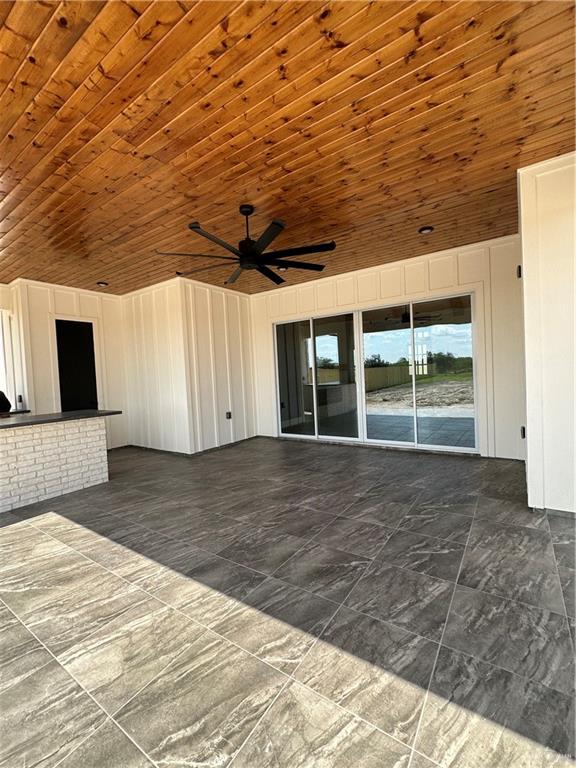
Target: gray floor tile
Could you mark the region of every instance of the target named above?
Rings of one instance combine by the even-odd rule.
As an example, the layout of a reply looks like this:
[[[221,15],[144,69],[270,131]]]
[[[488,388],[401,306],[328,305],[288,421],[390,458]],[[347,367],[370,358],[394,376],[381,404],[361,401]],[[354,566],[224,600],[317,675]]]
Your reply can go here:
[[[380,525],[368,523],[361,520],[354,520],[340,517],[336,519],[323,529],[316,539],[319,543],[358,555],[370,558],[375,557],[393,533],[395,529],[390,529]]]
[[[555,515],[548,513],[548,524],[552,533],[564,533],[576,537],[576,515],[565,515],[567,516]]]
[[[64,667],[97,701],[110,715],[116,711],[192,643],[205,630],[185,616],[174,611],[151,597],[144,596],[143,600],[127,611],[60,655],[59,660]]]
[[[2,715],[0,746],[0,766],[41,766],[47,768],[54,766],[71,752],[99,726],[106,718],[105,714],[55,660],[51,660],[24,675],[19,676],[0,693],[0,711]]]
[[[0,514],[0,528],[8,527],[15,525],[22,525],[22,520],[14,514],[9,512],[4,512]]]
[[[117,516],[103,509],[88,505],[83,505],[76,508],[66,508],[59,510],[48,511],[29,520],[29,524],[67,544],[65,535],[74,532],[100,532],[105,535],[116,530],[122,523]]]
[[[419,495],[411,511],[415,515],[425,515],[432,514],[436,516],[440,513],[457,514],[467,517],[473,517],[475,512],[478,498],[475,494],[469,494],[456,491],[452,487],[449,491],[443,490],[436,490],[428,488]]]
[[[383,486],[359,498],[345,509],[341,514],[346,517],[358,519],[395,528],[410,510],[419,493],[417,489],[398,487]]]
[[[213,517],[211,513],[205,513],[198,509],[184,506],[173,500],[158,500],[152,507],[143,508],[139,506],[130,507],[118,513],[125,521],[141,525],[150,530],[158,531],[166,535],[177,535],[186,530],[200,520]]]
[[[205,634],[198,639],[152,682],[119,712],[116,719],[140,747],[156,762],[162,765],[226,765],[238,750],[287,680],[284,675],[219,637]]]
[[[57,655],[114,617],[123,613],[136,599],[137,589],[67,547],[56,555],[39,558],[32,568],[27,560],[22,564],[0,571],[0,597],[51,651]]]
[[[469,550],[479,547],[507,554],[519,556],[528,559],[533,558],[548,559],[549,565],[553,564],[554,553],[550,534],[546,531],[536,530],[513,525],[509,525],[487,520],[475,520],[472,526],[468,542]]]
[[[506,765],[561,765],[565,755],[573,750],[573,730],[570,726],[573,715],[573,700],[568,696],[531,682],[524,678],[447,648],[441,648],[424,711],[416,744],[417,749],[446,766],[484,765],[495,768]]]
[[[166,567],[154,576],[154,584],[150,588],[151,594],[166,603],[181,610],[195,620],[208,626],[215,624],[267,577],[263,574],[214,555],[208,555],[185,575]]]
[[[238,536],[245,532],[246,528],[244,523],[219,515],[213,515],[195,518],[193,522],[185,525],[178,531],[171,530],[170,535],[176,538],[182,537],[199,547],[213,553],[218,553],[230,544]]]
[[[213,629],[273,666],[288,674],[294,670],[333,615],[336,607],[332,602],[278,580],[270,578],[254,589],[242,602],[238,602],[223,619],[215,624]]]
[[[19,568],[30,562],[36,563],[43,558],[69,551],[67,547],[60,542],[55,540],[28,524],[23,523],[0,528],[0,577],[7,569],[15,567]]]
[[[400,568],[382,561],[376,561],[345,601],[347,606],[382,620],[389,621],[402,628],[421,635],[431,640],[440,641],[454,587],[450,582]]]
[[[122,558],[109,567],[114,573],[148,591],[154,589],[159,574],[164,573],[167,568],[178,574],[187,575],[202,562],[212,556],[207,551],[202,550],[188,542],[167,538],[155,532],[155,541],[143,547],[137,546],[142,542],[130,541],[130,546],[123,549]]]
[[[576,619],[573,617],[569,616],[568,618],[568,622],[570,631],[572,638],[573,644],[576,649]]]
[[[527,603],[560,613],[564,611],[562,591],[555,563],[543,562],[536,558],[502,552],[497,547],[493,549],[476,548],[465,552],[458,584],[493,594]]]
[[[271,574],[303,546],[305,540],[291,535],[279,530],[267,530],[263,528],[253,527],[244,531],[234,538],[229,545],[220,552],[221,556],[264,573]]]
[[[464,551],[464,546],[457,543],[421,535],[408,531],[400,530],[393,534],[378,555],[378,559],[405,568],[452,581],[456,580]]]
[[[326,697],[398,739],[409,744],[413,740],[437,651],[437,644],[392,625],[341,607],[296,672],[296,679]]]
[[[335,768],[407,768],[409,749],[355,717],[321,698],[312,691],[294,682],[289,687],[285,689],[257,727],[234,761],[234,768],[319,768],[323,766]]]
[[[564,693],[572,694],[574,669],[573,652],[568,624],[565,616],[462,587],[457,587],[447,624],[443,642],[448,646],[466,653]]]
[[[153,764],[146,757],[120,729],[112,721],[108,720],[92,735],[59,764],[59,768],[152,768]]]
[[[271,510],[259,511],[253,514],[249,520],[251,524],[267,530],[276,530],[305,539],[310,539],[318,533],[335,519],[335,515],[296,505],[280,505]]]
[[[0,693],[6,689],[15,688],[18,682],[24,680],[53,659],[40,643],[4,605],[0,603]]]
[[[476,518],[490,520],[510,525],[515,525],[532,529],[547,531],[547,518],[545,513],[537,510],[532,510],[525,503],[498,498],[492,498],[485,495],[479,497]]]
[[[427,535],[450,541],[466,544],[471,525],[471,519],[461,514],[456,514],[440,509],[429,509],[413,508],[400,523],[400,528],[424,535]]]
[[[571,617],[576,617],[576,571],[558,565],[558,570],[564,598],[566,613]]]
[[[558,565],[575,570],[576,570],[576,538],[572,534],[562,533],[552,533],[552,539],[555,557]]]
[[[432,761],[426,757],[414,751],[410,765],[410,768],[437,768],[438,764]]]
[[[117,572],[126,566],[128,560],[137,553],[150,551],[157,552],[160,534],[135,524],[121,522],[116,518],[115,523],[107,533],[102,533],[80,528],[74,531],[66,531],[58,536],[69,546],[105,568]]]
[[[291,559],[286,562],[275,572],[275,576],[292,584],[316,593],[333,601],[340,602],[344,599],[365,571],[370,561],[368,558],[359,556],[314,542],[310,542],[303,546]]]
[[[551,768],[567,765],[564,751],[570,751],[567,655],[573,653],[573,628],[559,599],[558,574],[569,611],[575,614],[571,543],[574,521],[531,511],[527,506],[524,467],[522,462],[258,439],[190,458],[127,447],[110,452],[111,482],[20,510],[0,530],[0,594],[68,664],[110,709],[136,694],[123,708],[135,734],[152,749],[159,765],[225,765],[251,732],[233,764],[255,768],[361,768],[407,768],[409,746],[360,719],[367,718],[409,743],[425,682],[429,649],[440,639],[455,584],[410,568],[419,568],[454,578],[447,550],[465,543],[475,513],[477,517],[460,579],[476,589],[457,588],[474,598],[456,599],[445,640],[452,633],[461,651],[444,646],[421,724],[422,750],[413,754],[410,768]],[[49,680],[52,657],[0,601],[0,692],[22,691],[26,702],[57,692],[45,724],[26,723],[27,734],[9,734],[23,765],[35,765],[47,746],[46,766],[52,763],[52,745],[63,767],[141,768],[147,759],[125,734],[107,720],[100,729],[90,726],[78,739],[70,721],[60,728],[59,694]],[[315,690],[293,682],[252,732],[275,692],[302,660],[301,672]],[[286,554],[283,546],[294,538],[304,545],[279,567],[282,579],[262,574]],[[385,547],[404,567],[386,562],[376,548],[396,529]],[[230,547],[230,554],[253,568],[210,554]],[[348,606],[325,628],[345,596]],[[27,695],[24,688],[36,679],[38,694]],[[207,625],[230,638],[214,639]],[[261,476],[270,478],[263,496]],[[156,595],[162,606],[137,587]]]

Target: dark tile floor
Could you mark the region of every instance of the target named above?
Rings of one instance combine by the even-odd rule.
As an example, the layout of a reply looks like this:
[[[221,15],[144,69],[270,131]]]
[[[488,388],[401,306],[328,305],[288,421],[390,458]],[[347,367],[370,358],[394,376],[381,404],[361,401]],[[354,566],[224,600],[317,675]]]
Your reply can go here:
[[[458,447],[475,449],[475,419],[471,417],[437,416],[420,416],[417,418],[418,440],[419,445]],[[368,439],[395,442],[414,443],[414,419],[412,415],[367,413],[366,422]],[[331,417],[322,417],[319,426],[319,433],[324,436],[341,437],[358,437],[358,416],[356,410]],[[309,419],[299,424],[283,427],[283,434],[314,435],[314,421]]]
[[[461,456],[423,454],[259,438],[209,454],[185,457],[128,448],[110,453],[111,482],[2,516],[0,534],[0,629],[2,636],[0,691],[0,767],[84,768],[196,767],[271,768],[546,768],[573,765],[573,729],[574,521],[532,512],[526,508],[523,464]]]

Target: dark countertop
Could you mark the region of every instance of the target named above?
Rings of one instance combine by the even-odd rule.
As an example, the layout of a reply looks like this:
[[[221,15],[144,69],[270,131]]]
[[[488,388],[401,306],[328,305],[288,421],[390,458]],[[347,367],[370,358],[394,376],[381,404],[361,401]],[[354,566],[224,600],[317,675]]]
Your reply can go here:
[[[121,414],[123,411],[111,410],[80,410],[78,411],[73,411],[43,414],[19,414],[0,418],[0,429],[4,429],[62,422],[64,421],[88,419]]]

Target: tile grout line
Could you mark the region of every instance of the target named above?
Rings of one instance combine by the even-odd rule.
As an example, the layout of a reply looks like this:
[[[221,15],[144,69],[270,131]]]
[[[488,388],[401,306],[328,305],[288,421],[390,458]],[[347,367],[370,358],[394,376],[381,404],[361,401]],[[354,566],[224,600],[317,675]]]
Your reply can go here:
[[[114,720],[110,716],[103,707],[95,698],[76,678],[70,671],[65,668],[54,654],[45,644],[17,615],[10,607],[4,603],[8,609],[19,623],[27,630],[52,658],[57,664],[59,668],[65,672],[93,702],[96,706],[105,716],[103,723],[99,727],[95,729],[78,745],[66,755],[61,762],[75,752],[81,745],[104,725],[108,719],[112,720],[117,726],[141,753],[145,755],[156,768],[159,768],[156,762],[150,758],[125,730],[121,725]]]
[[[292,555],[279,566],[271,573],[267,573],[242,564],[220,555],[206,550],[191,542],[189,544],[202,552],[206,554],[207,558],[211,556],[234,565],[254,571],[264,577],[262,581],[253,587],[244,595],[244,599],[268,579],[273,578],[283,583],[316,597],[321,597],[322,599],[332,603],[337,604],[333,599],[324,596],[299,585],[295,585],[274,575],[278,569],[287,562],[307,544],[324,530],[326,526],[308,540]],[[113,575],[125,581],[132,586],[140,589],[154,599],[159,600],[157,596],[142,587],[136,582],[131,582],[120,574],[116,572],[67,543],[62,541],[43,529],[38,527],[26,520],[25,519],[24,523],[46,535],[68,548],[80,554],[84,557],[107,571]],[[404,571],[440,581],[453,584],[457,584],[457,582],[446,579],[399,565],[391,562],[377,559],[378,554],[369,560],[366,570],[354,585],[344,599],[347,600],[351,593],[360,583],[365,578],[375,562],[381,562],[387,565]],[[514,598],[505,597],[496,593],[487,592],[481,589],[469,587],[465,585],[459,585],[465,588],[484,594],[488,597],[503,600],[508,600],[516,604],[540,611],[544,611],[565,618],[565,614],[518,600]],[[350,608],[357,613],[382,622],[391,624],[394,626],[400,626],[393,622],[359,610]],[[180,540],[146,527],[140,524],[136,523],[134,524],[150,532],[161,536],[170,541],[182,542]],[[180,573],[168,565],[164,567],[146,556],[131,550],[135,554],[145,559],[149,562],[154,563],[159,566],[171,570],[176,574]],[[438,642],[416,632],[400,627],[406,631],[423,638],[431,642]],[[511,671],[490,662],[494,666],[511,673]],[[163,603],[169,607],[174,608],[170,603]],[[96,533],[102,540],[107,538]],[[473,521],[475,517],[466,516]],[[466,554],[466,545],[464,545],[465,549],[463,555]],[[190,578],[184,574],[179,575]],[[461,575],[459,571],[457,578]],[[240,600],[232,597],[238,602]],[[471,525],[469,536],[472,529]],[[390,529],[395,531],[398,529]],[[226,596],[226,593],[221,593]],[[119,542],[112,542],[115,544]],[[344,603],[337,603],[339,605]],[[121,544],[120,546],[126,546]]]
[[[290,681],[294,682],[305,687],[326,701],[336,706],[344,712],[358,719],[397,742],[405,746],[409,746],[399,740],[395,737],[374,724],[369,722],[359,715],[346,709],[337,703],[329,699],[303,683],[293,678],[294,672],[288,674],[279,669],[250,651],[249,651],[241,646],[233,640],[221,634],[212,628],[196,620],[189,616],[180,609],[165,602],[151,593],[139,586],[135,585],[139,591],[156,600],[166,607],[181,615],[192,624],[201,628],[206,632],[211,634],[229,643],[271,669],[278,674],[285,676],[287,680],[283,687],[284,690]],[[157,679],[159,675],[163,672],[175,662],[176,658],[171,660],[164,669],[152,678],[135,694],[128,701],[132,700]],[[107,716],[128,736],[124,729],[119,724],[115,717],[126,705],[129,702],[126,702],[114,712],[114,716],[110,715],[104,710],[102,706],[98,705]],[[299,662],[298,662],[295,672],[307,656],[320,639],[320,635],[315,640]],[[331,621],[339,610],[344,607],[343,603],[336,604],[334,601],[330,601],[335,605],[335,609],[326,625]],[[78,685],[92,698],[95,698],[78,681],[74,678]],[[89,557],[80,552],[79,552],[87,561],[94,562]],[[69,674],[68,670],[62,665],[56,657],[54,657],[60,666]],[[114,575],[117,575],[104,566],[100,566],[105,570]],[[16,615],[16,617],[25,628],[28,629],[24,623]],[[126,581],[123,577],[118,576],[119,579]],[[142,751],[143,751],[141,747],[137,747]],[[129,737],[131,741],[134,740],[130,737]],[[49,534],[45,534],[52,538]],[[312,595],[316,593],[308,593]],[[106,622],[105,626],[110,622]],[[147,753],[143,753],[148,757]],[[321,634],[323,634],[325,627]],[[137,746],[136,742],[133,742]],[[269,708],[265,711],[267,712]]]
[[[230,768],[246,744],[247,744],[259,725],[282,693],[290,686],[295,682],[301,684],[294,676],[304,661],[320,641],[321,637],[324,633],[326,629],[333,620],[342,607],[343,603],[337,605],[334,611],[325,624],[322,630],[301,658],[293,671],[288,675],[288,679],[275,698],[259,719],[232,759],[227,768]],[[307,686],[308,690],[314,690]]]
[[[434,675],[443,643],[444,637],[448,624],[454,600],[458,586],[458,582],[468,547],[468,544],[476,514],[477,508],[479,501],[477,496],[475,509],[467,539],[453,589],[444,624],[433,664],[431,670],[428,685],[423,700],[418,721],[412,742],[413,751],[409,759],[408,768],[411,768],[413,762],[414,750],[418,742],[418,738],[427,704]]]
[[[105,568],[106,570],[110,570],[103,566],[99,563],[97,563],[97,561],[91,561],[96,563],[101,566],[99,567]],[[355,717],[359,717],[353,713],[348,712],[348,710],[342,710],[346,712],[347,712]],[[207,629],[211,632],[218,635],[218,633],[215,633],[214,630],[213,630],[208,627]],[[338,604],[338,606],[335,613],[339,610],[342,604]],[[194,622],[194,620],[184,614],[189,620]],[[66,544],[63,546],[70,547],[70,549],[75,549],[72,547],[69,546],[71,545],[66,545]],[[92,559],[84,555],[84,553],[79,553],[81,554],[88,559]],[[116,574],[112,571],[109,572],[111,573],[118,577],[118,574]],[[148,594],[151,594],[142,588],[139,589],[141,589]],[[178,610],[171,606],[167,606],[173,609],[171,610]],[[300,685],[304,685],[298,681],[295,682]],[[316,641],[311,648],[309,649],[310,651],[315,644],[316,646]],[[229,642],[231,642],[228,638],[224,638]],[[154,595],[150,595],[155,599],[159,599],[157,598],[155,598]],[[250,653],[247,651],[244,650],[246,649],[241,649],[245,651],[243,652]],[[368,724],[372,727],[377,727],[370,724]],[[226,560],[228,559],[226,558],[220,558]],[[335,704],[335,702],[330,702],[333,704]],[[329,701],[331,700],[327,699],[325,700]],[[261,661],[262,661],[262,659],[258,659]],[[312,594],[316,594],[314,593],[309,593]],[[212,554],[214,553],[210,553],[208,554]],[[235,561],[231,561],[229,562],[233,562]],[[267,575],[270,576],[270,574]],[[352,590],[354,588],[353,586]],[[303,660],[304,659],[300,660],[303,661]],[[64,542],[59,542],[62,543]],[[219,555],[214,555],[217,556]],[[164,604],[167,605],[169,604]],[[252,655],[254,654],[249,654]],[[196,546],[195,544],[194,546]],[[121,578],[120,576],[119,578]],[[129,583],[131,583],[130,581]],[[324,599],[326,599],[325,597]],[[162,602],[161,600],[160,602]],[[258,658],[257,656],[256,658]],[[313,690],[312,688],[311,690]],[[318,693],[317,695],[319,695]],[[338,706],[337,704],[336,706]],[[378,728],[377,730],[379,730]],[[235,759],[234,757],[233,759]],[[307,654],[306,655],[307,657]]]
[[[257,569],[236,562],[220,555],[220,554],[211,552],[200,547],[192,542],[189,544],[202,552],[206,553],[207,557],[211,556],[240,567],[249,569],[263,576],[263,581],[250,589],[244,596],[244,598],[260,586],[263,582],[272,577],[273,578],[278,579],[278,577],[274,575],[279,569],[321,533],[334,521],[331,521],[313,536],[309,539],[305,541],[303,545],[292,555],[284,561],[271,573],[266,573]],[[546,608],[522,601],[514,598],[506,597],[497,593],[487,592],[484,590],[476,588],[466,587],[466,585],[461,585],[468,589],[473,589],[492,598],[503,600],[509,600],[519,605],[528,607],[528,608],[546,612],[561,616],[565,618],[567,617],[565,605],[565,601],[563,599],[563,604],[565,609],[565,613],[559,613]],[[115,576],[120,577],[120,574],[119,574],[95,560],[91,558],[84,553],[67,543],[62,541],[43,529],[36,526],[28,520],[25,520],[20,522],[22,522],[47,535],[54,539],[63,545],[83,555],[99,566],[104,568]],[[399,565],[388,561],[380,560],[377,562],[383,562],[401,570],[406,570],[407,572],[419,574],[426,577],[431,578],[450,583],[457,583],[450,580],[446,579]],[[156,535],[159,535],[170,541],[175,541],[181,543],[181,540],[155,530],[134,521],[130,521],[136,526]],[[373,565],[376,561],[382,550],[386,545],[385,543],[380,549],[377,555],[372,558],[368,558],[369,562],[365,571],[360,578],[354,585],[352,589],[355,589],[362,580],[367,576]],[[313,592],[301,586],[291,584],[291,583],[280,578],[279,580],[293,587],[300,589],[308,594],[322,597],[322,599],[335,603],[335,601],[318,593]],[[468,540],[472,530],[476,515],[472,516],[465,516],[472,522],[467,539]],[[356,610],[356,612],[376,619],[380,621],[388,621],[361,611]],[[135,551],[134,553],[152,563],[157,562]],[[431,639],[411,630],[405,630],[429,640]],[[139,586],[136,582],[131,582],[123,577],[122,578],[130,584],[134,586]],[[114,519],[123,520],[122,516],[111,515],[113,513],[106,513],[116,518]],[[179,573],[169,566],[159,566],[161,567],[165,567],[177,573]],[[154,594],[143,590],[156,599],[158,599]],[[476,505],[479,501],[479,495],[476,493]],[[394,528],[390,527],[390,530],[397,531],[403,529]],[[96,535],[103,539],[107,538],[96,533]],[[467,543],[464,546],[464,554],[466,553]],[[75,523],[75,525],[79,525],[83,528],[82,524]],[[349,597],[350,593],[349,592],[345,599]],[[459,578],[460,570],[459,572],[456,578]],[[52,514],[60,514],[55,512]],[[112,542],[116,544],[120,542]],[[351,555],[355,553],[347,553]],[[497,667],[500,665],[492,665]],[[514,526],[517,527],[524,527],[522,526]],[[120,546],[126,546],[121,544],[120,544]],[[332,547],[332,549],[338,549],[333,547]],[[498,667],[504,669],[506,668],[500,667]]]
[[[568,632],[571,640],[573,649],[575,648],[576,642],[570,629],[570,620],[571,618],[568,612],[567,602],[560,576],[559,566],[555,548],[554,547],[554,543],[552,542],[553,557],[555,566],[555,571],[557,576],[563,603],[565,616],[568,628]],[[549,519],[548,514],[546,517],[551,539],[553,534],[550,528]]]
[[[54,764],[53,768],[56,768],[62,764],[66,760],[70,757],[96,734],[102,730],[107,723],[111,722],[108,716],[94,731],[81,740],[79,744],[69,753],[59,760]]]

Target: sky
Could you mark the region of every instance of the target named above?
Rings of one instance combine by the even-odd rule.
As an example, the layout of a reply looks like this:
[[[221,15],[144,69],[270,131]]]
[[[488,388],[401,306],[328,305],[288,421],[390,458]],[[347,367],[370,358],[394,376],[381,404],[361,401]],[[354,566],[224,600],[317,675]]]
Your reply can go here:
[[[466,357],[472,355],[471,324],[447,324],[421,329],[416,329],[415,338],[417,345],[425,345],[425,351],[451,353],[456,357]],[[408,357],[408,351],[411,338],[410,329],[391,332],[378,332],[364,335],[364,353],[367,358],[375,354],[380,354],[383,358],[393,363],[401,357]]]
[[[456,357],[467,357],[472,355],[471,324],[445,324],[422,329],[416,329],[416,344],[426,344],[426,351],[451,353]],[[402,357],[408,357],[408,353],[411,336],[409,328],[392,332],[379,332],[364,334],[364,353],[366,358],[379,353],[382,358],[391,362],[395,362]],[[316,343],[318,356],[334,358],[334,350],[336,346],[335,337],[324,336],[317,338]]]

